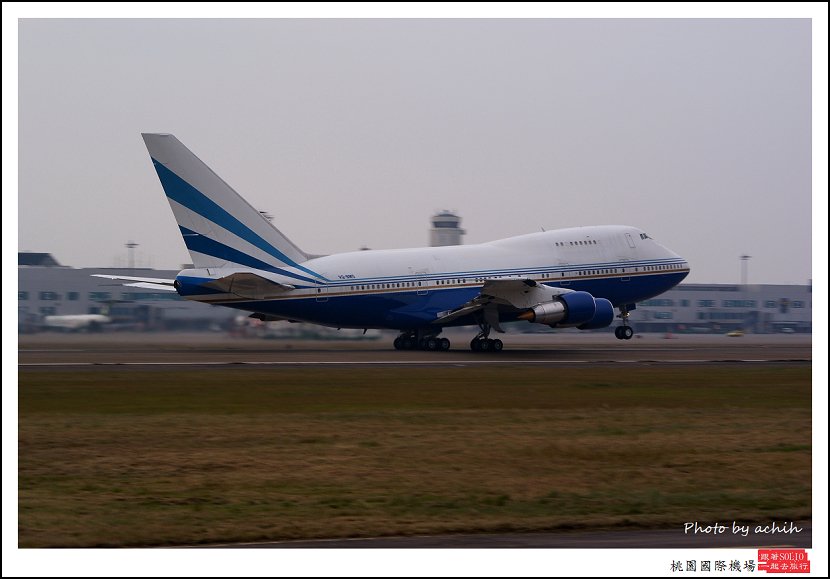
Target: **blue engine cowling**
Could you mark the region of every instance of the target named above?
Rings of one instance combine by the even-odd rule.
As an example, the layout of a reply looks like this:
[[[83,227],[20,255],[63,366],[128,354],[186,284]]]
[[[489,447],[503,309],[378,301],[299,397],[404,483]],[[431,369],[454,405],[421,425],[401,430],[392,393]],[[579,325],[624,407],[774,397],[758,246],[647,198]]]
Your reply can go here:
[[[593,329],[605,327],[611,324],[614,318],[613,307],[607,299],[601,298],[595,298],[588,292],[577,291],[563,294],[551,301],[534,306],[532,313],[525,314],[519,317],[533,322],[546,324],[552,327],[577,327],[581,329]]]
[[[609,300],[602,298],[595,298],[596,310],[594,317],[588,322],[578,326],[578,329],[585,330],[603,328],[608,326],[614,321],[614,313],[612,304]]]
[[[559,298],[566,305],[566,316],[556,325],[560,327],[567,326],[578,326],[591,322],[596,314],[596,301],[590,293],[579,291],[562,294]]]

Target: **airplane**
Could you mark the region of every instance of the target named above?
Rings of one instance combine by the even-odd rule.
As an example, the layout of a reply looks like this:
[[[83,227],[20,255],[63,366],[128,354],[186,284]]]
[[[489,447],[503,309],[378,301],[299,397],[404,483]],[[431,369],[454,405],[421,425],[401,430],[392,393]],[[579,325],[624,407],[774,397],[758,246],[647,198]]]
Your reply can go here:
[[[50,315],[44,317],[42,325],[44,328],[55,329],[66,331],[97,331],[101,329],[101,325],[110,323],[112,321],[110,317],[102,314],[77,314],[73,315]]]
[[[555,328],[574,327],[587,331],[612,325],[618,308],[621,324],[615,330],[616,338],[627,341],[634,333],[627,320],[636,303],[659,295],[680,283],[690,273],[689,265],[682,257],[661,245],[639,228],[615,225],[590,226],[544,231],[473,245],[358,251],[316,257],[301,250],[170,133],[141,134],[193,262],[193,268],[180,271],[174,280],[95,274],[100,277],[131,282],[125,286],[178,292],[185,299],[252,312],[250,317],[265,321],[307,322],[336,328],[393,329],[401,333],[393,342],[397,350],[449,351],[451,342],[440,334],[445,327],[477,326],[479,331],[469,344],[472,351],[502,351],[503,341],[490,338],[491,329],[503,334],[502,323],[522,320]]]

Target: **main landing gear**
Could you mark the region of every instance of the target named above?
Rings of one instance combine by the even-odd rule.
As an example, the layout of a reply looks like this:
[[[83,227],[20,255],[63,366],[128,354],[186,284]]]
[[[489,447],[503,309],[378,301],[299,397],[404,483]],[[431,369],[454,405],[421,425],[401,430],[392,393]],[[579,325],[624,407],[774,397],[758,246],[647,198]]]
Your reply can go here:
[[[393,345],[396,350],[448,351],[451,345],[448,339],[439,337],[433,328],[425,330],[417,330],[404,332],[394,340]],[[503,350],[504,345],[501,340],[488,338],[492,326],[483,320],[479,322],[480,332],[470,343],[471,350],[475,352],[499,352]]]
[[[615,335],[618,340],[628,340],[632,338],[634,333],[633,329],[628,324],[628,319],[630,315],[629,310],[624,306],[620,306],[620,314],[618,317],[622,318],[623,325],[615,328]]]
[[[499,339],[480,338],[476,336],[470,343],[471,350],[477,352],[489,352],[487,351],[500,352],[503,348],[503,342]]]
[[[402,334],[395,339],[393,343],[396,350],[415,350],[438,351],[446,351],[450,349],[450,341],[446,338],[439,338],[437,334],[427,335],[421,335],[417,332],[408,332]]]
[[[480,332],[470,343],[471,350],[475,352],[490,352],[488,351],[499,352],[503,350],[503,342],[498,339],[490,339],[489,334],[492,326],[483,320],[479,322]]]

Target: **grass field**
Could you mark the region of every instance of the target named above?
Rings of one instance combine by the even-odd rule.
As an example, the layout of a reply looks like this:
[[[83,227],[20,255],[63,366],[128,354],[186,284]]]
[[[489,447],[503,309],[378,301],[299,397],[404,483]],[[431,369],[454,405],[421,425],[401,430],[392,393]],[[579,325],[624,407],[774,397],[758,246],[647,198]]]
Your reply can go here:
[[[194,371],[21,371],[19,393],[19,543],[20,547],[136,546],[419,533],[521,531],[621,526],[672,527],[691,521],[807,519],[811,516],[811,371],[809,366],[720,366],[699,366],[543,368],[536,367],[257,369]]]

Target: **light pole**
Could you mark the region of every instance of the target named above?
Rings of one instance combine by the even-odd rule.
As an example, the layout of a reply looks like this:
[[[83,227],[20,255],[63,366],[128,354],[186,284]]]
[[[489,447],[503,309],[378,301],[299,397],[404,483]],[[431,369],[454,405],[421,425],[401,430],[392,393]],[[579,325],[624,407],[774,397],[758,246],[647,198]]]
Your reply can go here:
[[[128,269],[134,269],[134,248],[138,246],[139,244],[132,241],[128,241],[125,246],[128,250]]]
[[[748,255],[741,255],[739,259],[741,260],[741,282],[742,286],[747,286],[747,276],[748,260],[752,257]]]

